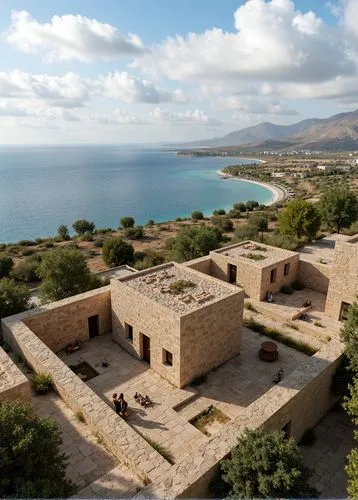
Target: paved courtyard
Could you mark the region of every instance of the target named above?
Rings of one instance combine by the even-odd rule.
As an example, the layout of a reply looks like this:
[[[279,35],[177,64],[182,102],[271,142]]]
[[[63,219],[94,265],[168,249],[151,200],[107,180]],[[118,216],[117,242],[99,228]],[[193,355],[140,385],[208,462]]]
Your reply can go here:
[[[112,407],[112,394],[123,392],[129,405],[128,423],[145,436],[163,445],[171,454],[174,461],[195,450],[201,444],[207,442],[208,438],[189,422],[213,404],[231,419],[239,415],[253,402],[273,386],[272,380],[279,367],[283,367],[286,376],[307,357],[303,354],[280,344],[279,349],[279,360],[271,364],[260,360],[257,355],[261,342],[267,339],[252,331],[244,328],[243,330],[241,354],[210,373],[200,385],[178,389],[160,377],[144,362],[133,357],[112,341],[111,334],[103,335],[83,344],[79,352],[68,355],[60,352],[60,357],[69,365],[75,365],[85,361],[100,374],[86,383]],[[148,408],[143,408],[134,401],[135,392],[149,395],[154,404]],[[102,361],[108,361],[109,367],[102,367]]]
[[[40,396],[33,396],[32,401],[35,411],[39,417],[50,417],[56,421],[62,431],[63,443],[63,451],[68,457],[68,466],[66,472],[67,477],[77,485],[79,497],[104,498],[113,498],[133,496],[142,486],[136,477],[123,465],[118,465],[118,461],[101,445],[91,431],[88,425],[79,421],[71,409],[55,393],[51,392]]]
[[[314,429],[317,440],[311,447],[304,447],[305,464],[316,471],[311,479],[312,485],[316,487],[320,494],[320,498],[347,498],[346,487],[347,481],[344,469],[347,455],[352,448],[357,445],[353,438],[353,426],[349,418],[342,408],[336,405],[321,421]]]

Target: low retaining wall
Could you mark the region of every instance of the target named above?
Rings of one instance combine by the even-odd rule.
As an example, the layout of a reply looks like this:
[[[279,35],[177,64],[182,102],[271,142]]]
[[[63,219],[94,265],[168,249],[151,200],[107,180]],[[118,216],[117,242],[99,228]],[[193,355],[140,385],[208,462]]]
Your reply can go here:
[[[21,400],[27,402],[31,402],[31,393],[29,381],[4,350],[0,346],[0,401],[11,400]]]
[[[159,476],[167,473],[171,465],[156,451],[106,403],[61,361],[22,321],[22,316],[27,313],[22,314],[3,320],[2,324],[5,339],[13,348],[17,352],[21,353],[35,371],[49,373],[52,377],[56,391],[66,403],[74,412],[81,411],[87,423],[95,434],[101,438],[108,449],[117,457],[119,461],[125,464],[144,481],[155,480]]]

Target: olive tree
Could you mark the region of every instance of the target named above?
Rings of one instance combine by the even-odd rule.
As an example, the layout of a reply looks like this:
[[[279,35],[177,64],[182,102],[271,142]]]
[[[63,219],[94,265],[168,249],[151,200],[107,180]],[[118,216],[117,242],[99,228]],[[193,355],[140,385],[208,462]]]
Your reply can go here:
[[[126,242],[120,238],[110,238],[104,243],[102,253],[102,257],[106,265],[113,267],[126,264],[132,264],[134,259],[134,249],[132,245]]]
[[[303,199],[298,198],[289,202],[279,215],[278,219],[279,221],[279,230],[282,235],[289,235],[296,236],[299,238],[306,237],[309,239],[313,239],[320,228],[321,222],[320,214],[315,205]]]

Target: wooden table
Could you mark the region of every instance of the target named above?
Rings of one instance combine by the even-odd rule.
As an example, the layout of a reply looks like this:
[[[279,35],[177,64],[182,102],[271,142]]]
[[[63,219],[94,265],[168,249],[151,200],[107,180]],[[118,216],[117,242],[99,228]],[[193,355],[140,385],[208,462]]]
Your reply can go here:
[[[259,356],[262,360],[270,362],[277,360],[278,356],[278,348],[277,344],[271,341],[266,341],[261,344],[261,347],[259,351]]]

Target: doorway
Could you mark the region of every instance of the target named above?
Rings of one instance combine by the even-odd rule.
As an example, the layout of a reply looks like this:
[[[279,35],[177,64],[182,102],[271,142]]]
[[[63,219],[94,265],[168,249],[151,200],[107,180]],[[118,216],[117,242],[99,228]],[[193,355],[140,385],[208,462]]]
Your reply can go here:
[[[97,315],[93,315],[95,316],[88,317],[88,322],[89,338],[92,338],[99,335],[99,316]]]
[[[235,265],[229,264],[228,267],[228,271],[229,283],[234,284],[236,284],[237,274],[237,266]]]
[[[142,335],[142,359],[149,364],[150,364],[150,338],[147,336],[143,334]]]
[[[349,308],[351,304],[344,302],[342,302],[341,305],[341,307],[339,319],[341,321],[346,321],[348,318],[348,314]]]

